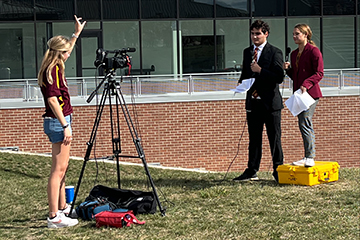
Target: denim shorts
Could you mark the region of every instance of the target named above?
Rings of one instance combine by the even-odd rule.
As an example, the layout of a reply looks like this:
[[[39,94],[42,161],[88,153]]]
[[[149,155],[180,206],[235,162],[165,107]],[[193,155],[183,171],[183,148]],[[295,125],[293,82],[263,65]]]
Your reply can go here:
[[[61,124],[57,118],[48,118],[46,117],[45,116],[43,125],[45,134],[47,135],[51,143],[55,143],[62,142],[64,139],[64,130]],[[65,119],[68,124],[69,124],[68,129],[69,127],[71,134],[72,132],[71,125],[72,119],[72,115],[67,115],[69,116],[65,116]]]

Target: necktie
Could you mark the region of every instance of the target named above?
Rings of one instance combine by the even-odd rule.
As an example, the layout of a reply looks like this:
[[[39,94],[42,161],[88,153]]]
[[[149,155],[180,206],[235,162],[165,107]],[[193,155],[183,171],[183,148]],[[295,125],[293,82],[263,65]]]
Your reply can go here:
[[[253,61],[251,62],[257,62],[257,56],[259,48],[256,47],[254,53],[253,57]],[[256,90],[257,89],[255,89],[252,94],[252,98],[257,99],[259,96]]]
[[[254,53],[253,58],[253,62],[257,62],[257,56],[259,48],[256,47]]]

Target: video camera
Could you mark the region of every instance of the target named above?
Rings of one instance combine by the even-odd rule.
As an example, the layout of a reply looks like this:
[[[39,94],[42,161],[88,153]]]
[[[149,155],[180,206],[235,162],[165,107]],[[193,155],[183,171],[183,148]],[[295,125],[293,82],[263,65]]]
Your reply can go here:
[[[115,70],[118,68],[124,68],[129,66],[130,65],[131,67],[131,57],[125,53],[130,52],[134,52],[137,50],[134,48],[126,48],[109,51],[100,48],[96,50],[96,59],[93,64],[97,67],[101,66],[106,70],[114,69]],[[110,53],[111,54],[116,54],[112,57],[108,57],[106,56]]]

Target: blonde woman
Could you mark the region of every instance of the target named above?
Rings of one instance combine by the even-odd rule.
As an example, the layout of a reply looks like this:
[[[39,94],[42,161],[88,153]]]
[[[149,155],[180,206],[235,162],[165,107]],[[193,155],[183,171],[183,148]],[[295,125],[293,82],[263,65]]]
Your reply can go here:
[[[319,83],[323,77],[324,71],[324,67],[322,55],[320,51],[312,40],[312,32],[310,28],[307,24],[298,24],[294,27],[293,34],[294,41],[299,47],[291,53],[291,65],[289,62],[285,62],[283,66],[287,74],[293,81],[293,91],[300,89],[303,93],[306,92],[316,101],[308,110],[301,112],[298,116],[298,122],[301,134],[302,134],[304,149],[304,158],[298,161],[293,162],[294,165],[300,166],[311,167],[315,165],[314,159],[315,157],[315,135],[313,127],[312,118],[317,104],[322,95],[320,88]]]
[[[86,22],[80,22],[81,18],[75,17],[76,22],[74,33],[70,39],[63,36],[55,36],[48,41],[48,49],[45,54],[38,75],[38,83],[41,88],[45,103],[44,124],[44,131],[52,144],[52,163],[51,170],[48,182],[47,190],[49,209],[49,215],[47,219],[48,228],[58,228],[72,226],[77,224],[79,220],[68,217],[70,210],[70,206],[66,204],[65,195],[65,175],[68,165],[70,153],[70,147],[72,139],[71,118],[73,110],[70,101],[67,82],[64,75],[65,66],[64,64],[70,55],[77,39],[85,26]]]

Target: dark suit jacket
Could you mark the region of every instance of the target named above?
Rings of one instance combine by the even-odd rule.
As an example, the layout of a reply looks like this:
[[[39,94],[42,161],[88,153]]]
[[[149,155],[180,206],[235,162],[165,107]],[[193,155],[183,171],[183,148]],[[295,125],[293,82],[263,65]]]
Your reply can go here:
[[[243,79],[255,78],[255,81],[253,85],[247,93],[246,102],[246,110],[252,110],[251,99],[252,93],[256,90],[266,107],[270,111],[279,110],[283,108],[283,104],[282,97],[279,90],[279,85],[283,82],[284,78],[283,61],[283,55],[281,50],[275,47],[268,43],[266,43],[258,61],[259,66],[262,68],[260,74],[252,72],[250,66],[252,59],[253,49],[253,45],[243,50],[243,66],[241,75],[239,81],[240,84]]]
[[[287,70],[287,74],[293,81],[293,91],[299,90],[300,86],[304,86],[307,90],[310,96],[314,98],[318,98],[322,97],[322,95],[319,84],[320,80],[322,80],[324,73],[324,67],[322,55],[318,48],[308,43],[306,44],[302,53],[300,57],[297,70],[295,65],[296,63],[296,59],[299,49],[294,50],[291,54],[291,69]]]

